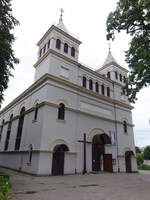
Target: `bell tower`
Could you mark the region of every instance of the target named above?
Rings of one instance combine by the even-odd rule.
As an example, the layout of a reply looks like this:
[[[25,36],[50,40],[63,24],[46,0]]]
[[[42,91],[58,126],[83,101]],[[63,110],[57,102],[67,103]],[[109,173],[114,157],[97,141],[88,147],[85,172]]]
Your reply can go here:
[[[54,75],[58,75],[60,64],[58,64],[58,60],[62,59],[61,60],[61,62],[65,62],[65,60],[70,61],[78,62],[79,52],[79,46],[81,43],[78,38],[68,31],[63,22],[63,9],[61,9],[61,13],[60,15],[59,22],[55,25],[53,24],[38,42],[37,45],[39,49],[38,52],[38,59],[34,66],[35,68],[35,81],[37,80],[46,73]]]
[[[108,78],[122,85],[124,85],[124,81],[127,76],[128,70],[126,69],[120,65],[118,63],[113,56],[111,52],[110,45],[109,47],[109,51],[104,63],[102,67],[97,70],[97,72],[104,75]]]

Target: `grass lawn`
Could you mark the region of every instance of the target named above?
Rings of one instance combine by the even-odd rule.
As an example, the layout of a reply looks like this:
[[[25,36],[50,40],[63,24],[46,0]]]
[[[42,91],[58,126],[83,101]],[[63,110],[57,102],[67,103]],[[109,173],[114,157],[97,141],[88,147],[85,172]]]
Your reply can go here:
[[[12,198],[11,185],[9,178],[9,175],[4,172],[0,172],[0,200],[10,200]]]

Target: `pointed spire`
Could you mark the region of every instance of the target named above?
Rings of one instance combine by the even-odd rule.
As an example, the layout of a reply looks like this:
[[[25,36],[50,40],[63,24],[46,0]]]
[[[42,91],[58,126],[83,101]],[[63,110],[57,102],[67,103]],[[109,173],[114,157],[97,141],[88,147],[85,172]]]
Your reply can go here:
[[[63,22],[62,15],[63,17],[64,10],[61,8],[60,10],[61,12],[58,24],[57,23],[57,27],[64,31],[68,33],[68,31],[65,26]]]
[[[117,64],[119,64],[117,62],[112,55],[110,46],[110,42],[109,44],[109,51],[107,56],[103,65],[104,66],[113,62]]]

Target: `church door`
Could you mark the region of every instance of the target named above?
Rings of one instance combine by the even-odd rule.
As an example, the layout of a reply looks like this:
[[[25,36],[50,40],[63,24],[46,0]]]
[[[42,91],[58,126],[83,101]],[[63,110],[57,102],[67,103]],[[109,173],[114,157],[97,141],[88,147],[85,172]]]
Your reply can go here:
[[[53,151],[52,167],[52,175],[63,175],[64,173],[64,160],[65,152],[70,150],[69,149],[65,144],[59,144],[57,145],[56,145]]]
[[[131,155],[126,154],[125,157],[126,168],[126,172],[131,172],[132,171],[131,166]]]
[[[63,175],[64,173],[64,152],[54,152],[53,154],[52,169],[52,175]]]
[[[112,165],[112,154],[104,154],[103,157],[103,163],[104,171],[113,172]]]
[[[99,150],[98,145],[94,144],[92,144],[92,171],[101,171],[101,155]]]
[[[108,136],[105,134],[98,134],[94,136],[92,142],[92,170],[95,171],[99,171],[103,170],[101,168],[101,162],[103,156],[104,158],[105,152],[105,144],[111,144],[111,140],[110,140],[109,136]],[[112,160],[111,156],[107,156],[108,161],[106,162],[105,160],[105,168],[111,170],[112,164]],[[105,159],[106,161],[106,156]]]

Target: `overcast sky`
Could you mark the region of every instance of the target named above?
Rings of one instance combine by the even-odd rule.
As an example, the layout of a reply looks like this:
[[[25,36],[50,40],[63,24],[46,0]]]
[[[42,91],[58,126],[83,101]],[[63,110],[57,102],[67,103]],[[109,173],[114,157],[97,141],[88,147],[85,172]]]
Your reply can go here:
[[[80,46],[79,59],[80,62],[84,63],[94,69],[101,67],[108,53],[108,41],[106,41],[106,20],[109,13],[115,9],[117,0],[107,0],[103,1],[97,0],[89,1],[91,0],[78,0],[74,1],[68,0],[44,0],[40,1],[34,0],[14,0],[13,3],[13,14],[20,21],[20,26],[15,28],[14,32],[16,39],[15,43],[13,47],[15,51],[16,56],[20,59],[20,63],[15,68],[13,72],[14,78],[10,78],[9,87],[5,93],[5,100],[2,107],[4,107],[16,97],[33,83],[34,75],[34,70],[33,66],[37,59],[37,53],[38,49],[36,45],[39,40],[54,22],[58,22],[60,14],[60,8],[64,8],[63,20],[66,27],[69,31],[78,36],[82,43]],[[150,88],[146,88],[139,93],[138,100],[134,106],[133,117],[135,140],[136,145],[143,147],[150,144],[150,128],[149,123],[150,113],[148,112],[150,109]],[[114,57],[122,66],[128,68],[125,62],[124,51],[128,49],[130,38],[125,32],[116,36],[116,40],[111,44],[111,50]]]

